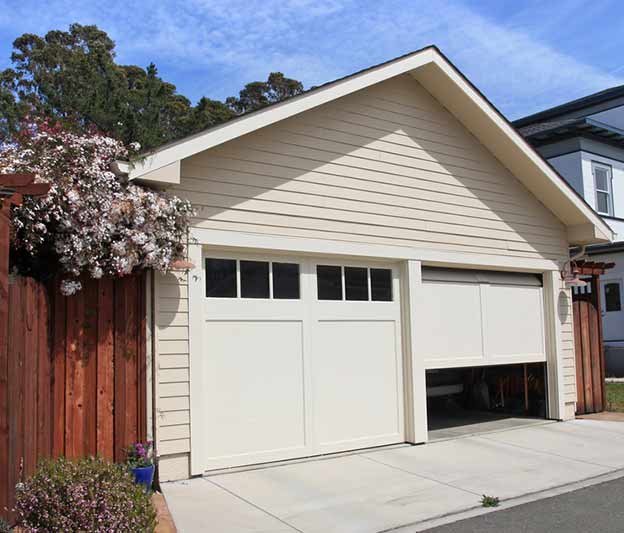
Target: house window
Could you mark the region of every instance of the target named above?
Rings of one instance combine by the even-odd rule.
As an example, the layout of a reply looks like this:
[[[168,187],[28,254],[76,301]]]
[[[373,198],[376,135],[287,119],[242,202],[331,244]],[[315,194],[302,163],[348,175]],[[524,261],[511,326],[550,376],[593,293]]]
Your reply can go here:
[[[205,264],[206,296],[212,298],[235,298],[272,299],[300,299],[300,272],[298,264],[265,261],[207,258]]]
[[[609,283],[605,283],[604,287],[605,299],[605,310],[608,312],[620,311],[621,307],[620,282],[611,282]]]
[[[392,286],[392,269],[324,265],[317,265],[317,292],[319,300],[377,301],[393,301]]]
[[[594,177],[594,181],[596,194],[596,211],[601,214],[606,215],[613,215],[612,188],[612,168],[608,165],[595,162],[592,162],[592,172]]]

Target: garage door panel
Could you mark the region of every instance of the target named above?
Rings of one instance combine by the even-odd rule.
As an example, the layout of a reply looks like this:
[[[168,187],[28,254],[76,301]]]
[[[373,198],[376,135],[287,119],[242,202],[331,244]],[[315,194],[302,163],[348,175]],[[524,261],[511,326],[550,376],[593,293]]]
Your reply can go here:
[[[540,277],[532,274],[425,268],[423,274],[422,297],[418,299],[419,335],[426,368],[440,368],[545,361],[543,292]]]
[[[338,321],[323,320],[318,323],[315,339],[313,364],[314,408],[317,438],[321,446],[333,449],[375,445],[396,442],[402,431],[402,417],[400,410],[401,383],[399,379],[400,367],[396,321],[363,320],[353,321],[342,320]]]
[[[305,447],[305,435],[303,365],[303,324],[299,321],[207,321],[205,331],[205,355],[207,368],[206,399],[206,410],[204,415],[209,422],[209,427],[214,429],[208,437],[210,458],[252,455]]]
[[[481,296],[478,284],[442,283],[428,282],[422,284],[422,296],[419,300],[419,327],[423,334],[419,339],[426,362],[434,365],[445,360],[478,359],[483,359],[483,348],[481,306]]]
[[[484,293],[484,305],[485,325],[484,335],[487,353],[492,357],[528,357],[545,356],[542,304],[542,291],[540,287],[494,286],[487,287]]]

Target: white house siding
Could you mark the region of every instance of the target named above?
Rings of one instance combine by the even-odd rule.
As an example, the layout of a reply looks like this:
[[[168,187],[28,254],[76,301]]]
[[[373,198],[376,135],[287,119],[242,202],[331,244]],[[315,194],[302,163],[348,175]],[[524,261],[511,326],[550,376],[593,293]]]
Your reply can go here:
[[[182,182],[171,191],[192,201],[198,211],[193,227],[263,234],[318,238],[355,243],[388,244],[413,248],[457,251],[539,260],[566,258],[568,245],[563,225],[502,166],[468,131],[408,74],[382,83],[209,150],[182,162]],[[188,332],[187,288],[183,278],[159,277],[157,286],[158,384],[157,402],[159,430],[160,475],[163,480],[184,477],[188,473],[189,429]],[[562,340],[566,356],[565,395],[570,402],[575,401],[574,363],[571,328],[567,323]]]

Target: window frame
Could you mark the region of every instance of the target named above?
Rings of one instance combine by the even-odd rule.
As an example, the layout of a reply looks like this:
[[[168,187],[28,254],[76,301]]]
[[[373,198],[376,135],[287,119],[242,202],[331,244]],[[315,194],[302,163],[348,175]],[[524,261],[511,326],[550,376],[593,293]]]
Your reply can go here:
[[[322,303],[363,304],[392,304],[396,302],[398,296],[395,290],[395,278],[396,276],[395,267],[386,264],[378,265],[374,261],[368,262],[357,263],[333,261],[321,261],[315,261],[312,267],[314,275],[315,284],[314,291],[314,297],[317,302]],[[326,266],[339,267],[341,275],[341,291],[342,295],[341,299],[320,299],[318,296],[318,272],[316,268]],[[346,298],[346,281],[345,268],[366,268],[368,299],[364,300],[354,300]],[[390,273],[390,300],[381,300],[373,299],[372,289],[371,274],[371,269],[382,270],[388,270]]]
[[[262,302],[272,301],[281,302],[296,302],[302,300],[303,271],[304,267],[300,259],[296,259],[291,257],[270,257],[255,255],[240,255],[236,253],[214,253],[206,252],[202,255],[203,283],[203,291],[204,299],[208,300],[223,301],[239,301]],[[215,259],[232,260],[236,262],[236,296],[227,297],[207,296],[206,260]],[[269,289],[269,298],[255,297],[243,297],[241,292],[242,288],[241,277],[241,261],[260,262],[268,263]],[[274,298],[274,292],[273,269],[273,263],[279,263],[296,264],[298,268],[298,290],[299,294],[298,298]]]
[[[602,290],[601,296],[603,300],[604,304],[604,313],[617,313],[623,311],[623,306],[624,302],[622,298],[622,281],[619,279],[609,279],[607,280],[601,280]],[[618,292],[620,308],[617,310],[607,310],[607,285],[617,285],[618,289]]]
[[[595,205],[595,209],[598,214],[605,216],[614,216],[613,189],[612,185],[613,177],[613,169],[612,165],[593,160],[591,162],[591,169],[594,187]],[[607,170],[607,190],[599,188],[597,182],[596,169]],[[605,212],[599,210],[599,206],[598,199],[599,193],[607,195],[607,211]]]

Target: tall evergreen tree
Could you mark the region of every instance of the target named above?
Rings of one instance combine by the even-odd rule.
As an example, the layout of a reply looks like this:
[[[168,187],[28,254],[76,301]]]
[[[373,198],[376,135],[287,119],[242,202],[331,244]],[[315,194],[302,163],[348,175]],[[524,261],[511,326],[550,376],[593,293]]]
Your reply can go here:
[[[174,85],[161,79],[153,62],[147,68],[131,65],[117,65],[115,58],[115,42],[97,26],[74,23],[67,31],[53,30],[41,37],[34,34],[24,34],[13,42],[12,67],[0,72],[0,135],[7,137],[17,130],[21,121],[30,116],[62,122],[75,129],[85,131],[93,127],[126,143],[139,142],[143,149],[149,149],[226,121],[237,115],[295,95],[303,91],[301,82],[287,78],[279,72],[271,73],[266,82],[254,82],[246,85],[237,98],[232,96],[225,102],[202,97],[195,106],[184,96],[178,93]]]

